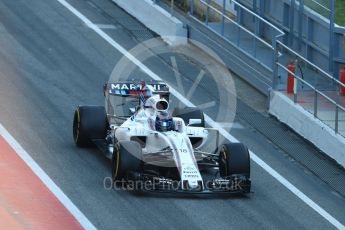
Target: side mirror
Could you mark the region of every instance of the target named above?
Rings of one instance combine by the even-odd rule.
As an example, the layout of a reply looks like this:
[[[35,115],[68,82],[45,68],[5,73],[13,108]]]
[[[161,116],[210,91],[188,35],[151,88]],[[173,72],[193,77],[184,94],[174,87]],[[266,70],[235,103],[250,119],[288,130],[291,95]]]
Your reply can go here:
[[[134,114],[136,111],[136,109],[134,108],[129,108],[129,112],[132,114]]]
[[[107,85],[107,81],[105,84],[104,82],[103,88],[103,92],[105,98],[106,95]]]
[[[201,119],[189,119],[189,121],[188,126],[195,125],[201,125],[202,123]]]

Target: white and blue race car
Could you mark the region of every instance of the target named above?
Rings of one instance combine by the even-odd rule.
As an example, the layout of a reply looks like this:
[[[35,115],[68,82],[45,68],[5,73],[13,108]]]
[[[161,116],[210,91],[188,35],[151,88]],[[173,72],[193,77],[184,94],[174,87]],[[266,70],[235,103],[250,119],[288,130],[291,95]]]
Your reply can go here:
[[[219,132],[214,129],[206,128],[203,113],[197,108],[176,108],[169,114],[169,88],[164,82],[152,81],[148,82],[124,81],[113,83],[108,83],[104,85],[105,106],[78,106],[75,111],[73,125],[73,135],[75,144],[80,147],[87,147],[98,146],[111,161],[112,177],[114,184],[131,184],[132,189],[161,192],[208,193],[249,193],[251,188],[250,173],[250,159],[247,147],[241,143],[227,143],[219,145]],[[215,138],[211,141],[214,147],[211,151],[206,151],[210,146],[211,132]]]

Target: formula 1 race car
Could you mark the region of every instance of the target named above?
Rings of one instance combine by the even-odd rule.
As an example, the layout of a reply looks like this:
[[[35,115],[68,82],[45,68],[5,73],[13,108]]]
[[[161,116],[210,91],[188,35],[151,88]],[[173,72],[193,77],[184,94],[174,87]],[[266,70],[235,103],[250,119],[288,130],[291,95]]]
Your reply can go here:
[[[169,88],[166,83],[159,81],[142,82],[134,81],[113,82],[104,85],[105,106],[79,106],[75,109],[73,124],[73,133],[74,141],[78,147],[89,147],[96,146],[111,160],[112,178],[114,184],[122,183],[131,184],[134,189],[149,191],[164,192],[209,193],[249,193],[251,188],[250,173],[250,160],[248,148],[241,143],[227,143],[219,145],[219,133],[217,129],[205,128],[204,114],[197,108],[175,108],[171,115],[169,111]],[[211,151],[206,150],[211,144],[215,145]],[[211,140],[211,132],[215,138]]]

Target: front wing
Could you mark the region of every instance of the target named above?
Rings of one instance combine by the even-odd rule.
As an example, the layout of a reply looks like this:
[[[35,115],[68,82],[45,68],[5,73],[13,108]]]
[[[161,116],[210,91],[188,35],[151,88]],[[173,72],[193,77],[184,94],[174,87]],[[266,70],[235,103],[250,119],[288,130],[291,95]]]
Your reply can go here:
[[[150,192],[171,193],[177,193],[200,194],[212,194],[216,193],[223,194],[229,193],[234,194],[242,194],[250,192],[251,180],[247,177],[243,175],[234,175],[229,177],[223,178],[216,178],[201,182],[197,188],[188,188],[188,183],[150,174],[134,173],[130,173],[129,178],[126,182],[126,188],[129,190],[137,190]],[[182,183],[185,183],[183,187],[186,189],[182,189]]]

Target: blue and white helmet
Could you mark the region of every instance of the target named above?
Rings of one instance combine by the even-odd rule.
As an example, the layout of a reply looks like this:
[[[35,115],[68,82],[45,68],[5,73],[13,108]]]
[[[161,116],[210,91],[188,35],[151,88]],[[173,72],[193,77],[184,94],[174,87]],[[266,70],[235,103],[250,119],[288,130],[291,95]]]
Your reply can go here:
[[[160,132],[164,132],[171,131],[175,130],[175,126],[172,118],[169,114],[169,113],[165,111],[162,111],[158,112],[156,117],[155,124],[155,130]]]

